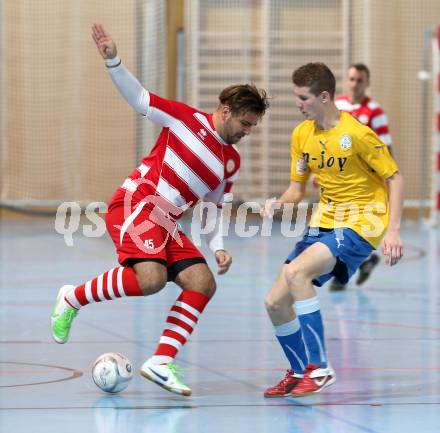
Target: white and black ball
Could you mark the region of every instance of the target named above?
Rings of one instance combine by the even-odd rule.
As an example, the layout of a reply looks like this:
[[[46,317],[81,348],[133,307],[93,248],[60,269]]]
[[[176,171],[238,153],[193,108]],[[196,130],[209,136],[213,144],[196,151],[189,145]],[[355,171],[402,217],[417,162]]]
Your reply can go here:
[[[92,376],[95,383],[100,389],[108,393],[117,393],[125,389],[128,385],[133,375],[133,369],[130,360],[120,353],[112,352],[101,354],[96,360],[92,369]]]

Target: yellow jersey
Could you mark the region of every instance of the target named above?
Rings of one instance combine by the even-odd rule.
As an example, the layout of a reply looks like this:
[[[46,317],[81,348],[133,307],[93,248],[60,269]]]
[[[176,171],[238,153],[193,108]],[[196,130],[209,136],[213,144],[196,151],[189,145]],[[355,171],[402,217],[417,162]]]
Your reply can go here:
[[[377,249],[384,235],[389,219],[388,193],[385,180],[399,170],[386,146],[370,128],[362,124],[348,113],[342,112],[338,125],[328,130],[319,130],[313,120],[305,120],[293,130],[291,145],[291,180],[304,183],[312,172],[320,185],[320,202],[314,210],[310,223],[310,227],[336,228],[345,227],[352,229]]]

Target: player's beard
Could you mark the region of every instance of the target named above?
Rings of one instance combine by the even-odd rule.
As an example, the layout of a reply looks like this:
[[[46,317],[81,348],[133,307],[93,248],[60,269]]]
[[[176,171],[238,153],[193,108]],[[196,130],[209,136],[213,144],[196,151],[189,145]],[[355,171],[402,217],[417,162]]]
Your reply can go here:
[[[245,135],[246,134],[235,134],[234,136],[233,134],[232,140],[230,142],[231,144],[235,144],[239,142]]]
[[[230,144],[235,144],[239,142],[244,136],[246,134],[240,133],[233,133],[233,131],[225,131],[227,132],[226,137],[226,142]]]

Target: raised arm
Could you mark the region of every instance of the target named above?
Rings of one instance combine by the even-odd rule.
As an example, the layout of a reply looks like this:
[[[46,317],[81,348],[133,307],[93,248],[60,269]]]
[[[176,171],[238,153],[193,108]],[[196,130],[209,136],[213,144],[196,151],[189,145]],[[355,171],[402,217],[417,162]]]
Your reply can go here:
[[[94,23],[91,30],[92,32],[92,37],[100,54],[104,60],[116,58],[117,54],[117,50],[116,45],[109,34],[105,30],[101,24]]]
[[[127,102],[130,105],[140,114],[147,115],[149,106],[150,98],[149,93],[139,82],[126,68],[122,63],[120,59],[117,55],[117,50],[116,45],[112,38],[105,30],[101,24],[94,23],[92,27],[92,37],[100,54],[105,61],[111,78],[116,87]]]

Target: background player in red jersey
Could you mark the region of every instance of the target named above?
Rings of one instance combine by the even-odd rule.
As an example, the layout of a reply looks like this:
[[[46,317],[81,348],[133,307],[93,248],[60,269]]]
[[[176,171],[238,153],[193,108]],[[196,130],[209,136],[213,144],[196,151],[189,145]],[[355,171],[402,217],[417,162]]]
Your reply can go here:
[[[224,248],[219,224],[214,224],[220,217],[224,194],[230,192],[240,166],[240,156],[234,145],[257,125],[268,106],[266,93],[251,85],[236,85],[224,89],[219,96],[219,106],[214,114],[204,113],[183,103],[162,98],[146,90],[125,67],[117,55],[116,45],[102,25],[93,24],[92,35],[99,52],[105,61],[111,78],[120,93],[135,110],[163,128],[151,152],[123,183],[111,200],[106,218],[106,225],[117,250],[120,267],[115,268],[79,286],[66,285],[60,289],[51,317],[53,338],[60,344],[67,341],[72,321],[80,308],[88,304],[128,296],[146,296],[160,291],[168,281],[173,281],[182,288],[182,292],[172,307],[155,354],[141,366],[141,375],[176,394],[190,395],[192,390],[180,381],[173,361],[180,347],[185,344],[197,323],[200,315],[216,290],[215,280],[201,253],[179,228],[176,221],[186,209],[193,207],[200,200],[213,204],[215,211],[205,214],[201,224],[216,226],[208,236],[208,243],[216,258],[219,275],[228,271],[232,261],[231,256]]]
[[[348,92],[344,95],[340,95],[335,98],[335,103],[338,109],[350,113],[362,123],[370,127],[376,133],[383,143],[387,145],[391,154],[392,139],[389,130],[388,119],[384,111],[377,101],[374,100],[366,94],[368,88],[370,84],[370,72],[367,66],[361,62],[350,66],[347,71],[345,86]]]
[[[350,113],[362,123],[370,127],[379,137],[383,143],[387,145],[389,151],[392,155],[392,139],[389,130],[388,119],[380,104],[366,94],[368,88],[370,84],[370,72],[368,67],[362,63],[357,63],[350,66],[347,71],[345,87],[346,86],[347,93],[343,95],[335,97],[335,103],[338,109]],[[373,253],[360,267],[356,284],[363,284],[369,277],[375,266],[380,262],[379,254]],[[333,278],[330,285],[330,291],[338,291],[346,289],[346,285],[341,283],[335,278]]]

